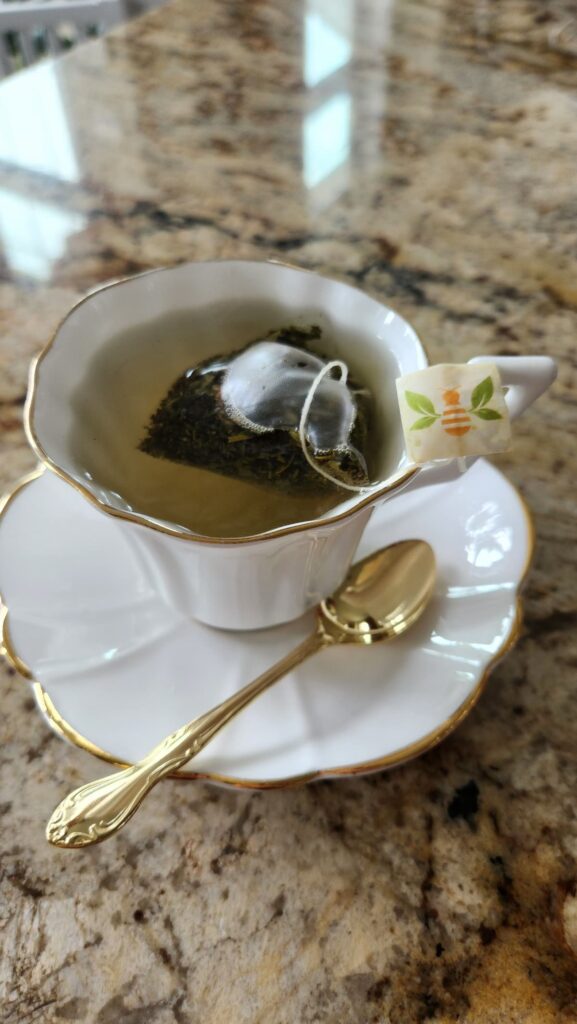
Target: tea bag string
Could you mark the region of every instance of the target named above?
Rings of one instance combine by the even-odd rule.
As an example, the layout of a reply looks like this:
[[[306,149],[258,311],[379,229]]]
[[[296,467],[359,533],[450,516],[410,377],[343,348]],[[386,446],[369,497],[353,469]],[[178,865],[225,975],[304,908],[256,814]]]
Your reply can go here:
[[[320,475],[339,487],[357,493],[367,490],[366,486],[348,484],[334,476],[318,463],[309,452],[308,444],[305,431],[308,418],[316,393],[323,379],[335,368],[340,371],[340,381],[346,384],[348,376],[348,368],[344,362],[339,360],[333,360],[324,365],[311,384],[302,408],[299,424],[298,433],[302,451],[309,465]]]

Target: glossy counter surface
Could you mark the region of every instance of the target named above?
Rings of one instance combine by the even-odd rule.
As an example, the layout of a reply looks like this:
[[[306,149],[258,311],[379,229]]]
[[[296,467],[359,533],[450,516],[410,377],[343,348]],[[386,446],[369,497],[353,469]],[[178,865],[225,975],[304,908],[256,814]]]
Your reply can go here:
[[[57,61],[43,64],[0,84],[0,378],[1,478],[5,490],[35,464],[20,427],[28,364],[78,295],[112,278],[184,259],[279,258],[352,282],[394,306],[413,323],[434,359],[465,359],[477,353],[548,353],[560,362],[557,385],[517,426],[514,450],[498,462],[522,490],[535,515],[539,547],[527,588],[525,632],[465,724],[438,749],[389,775],[253,794],[184,783],[163,785],[119,838],[82,855],[52,851],[43,840],[43,821],[64,792],[103,768],[86,754],[63,745],[39,719],[25,682],[2,669],[2,914],[1,1020],[111,1024],[253,1024],[466,1022],[470,1024],[556,1024],[577,1021],[576,640],[575,406],[577,314],[577,24],[570,3],[343,0],[212,2],[181,0]]]

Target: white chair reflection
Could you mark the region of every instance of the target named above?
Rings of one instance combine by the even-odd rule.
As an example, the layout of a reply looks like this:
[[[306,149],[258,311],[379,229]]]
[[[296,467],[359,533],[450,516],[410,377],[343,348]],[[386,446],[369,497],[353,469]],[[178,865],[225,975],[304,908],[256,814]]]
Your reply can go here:
[[[120,0],[46,0],[40,3],[33,0],[0,0],[0,78],[33,63],[41,57],[47,55],[58,55],[85,39],[101,35],[130,15],[130,1]]]

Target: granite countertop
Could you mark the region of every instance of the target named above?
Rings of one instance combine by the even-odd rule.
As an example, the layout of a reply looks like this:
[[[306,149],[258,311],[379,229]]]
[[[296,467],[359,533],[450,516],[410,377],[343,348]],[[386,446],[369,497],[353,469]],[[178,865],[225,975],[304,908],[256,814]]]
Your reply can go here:
[[[0,476],[5,490],[35,464],[20,426],[28,363],[79,294],[111,278],[190,258],[277,257],[350,281],[390,303],[413,323],[436,360],[484,353],[549,353],[559,361],[559,381],[519,424],[513,451],[497,460],[523,492],[535,515],[538,546],[526,593],[524,635],[495,673],[480,703],[456,733],[426,756],[388,774],[270,792],[227,791],[201,784],[165,783],[117,839],[80,855],[50,849],[42,837],[45,816],[69,788],[105,769],[88,755],[57,740],[37,714],[27,685],[8,668],[2,668],[0,1014],[2,1024],[89,1022],[96,1024],[313,1024],[416,1024],[427,1021],[485,1024],[561,1024],[577,1021],[577,715],[576,476],[577,200],[577,20],[570,0],[504,0],[500,5],[463,0],[316,0],[288,4],[278,0],[180,0],[97,41],[0,84]]]

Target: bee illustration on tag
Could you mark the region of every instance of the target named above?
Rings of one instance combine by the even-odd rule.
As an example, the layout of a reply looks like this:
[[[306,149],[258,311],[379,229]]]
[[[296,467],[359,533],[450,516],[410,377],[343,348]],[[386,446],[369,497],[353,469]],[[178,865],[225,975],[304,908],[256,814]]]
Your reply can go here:
[[[448,435],[455,436],[462,436],[470,431],[472,424],[471,415],[460,405],[460,394],[458,389],[448,389],[443,392],[443,400],[445,408],[441,416],[441,424],[444,430]]]
[[[502,414],[488,405],[494,393],[494,385],[491,377],[487,375],[471,392],[471,406],[467,410],[461,403],[460,388],[450,388],[442,391],[442,399],[444,407],[442,412],[437,411],[431,399],[427,396],[414,391],[404,390],[407,405],[421,416],[411,425],[411,430],[423,430],[429,428],[439,421],[444,432],[450,436],[461,437],[475,427],[473,417],[485,421],[502,419]]]

